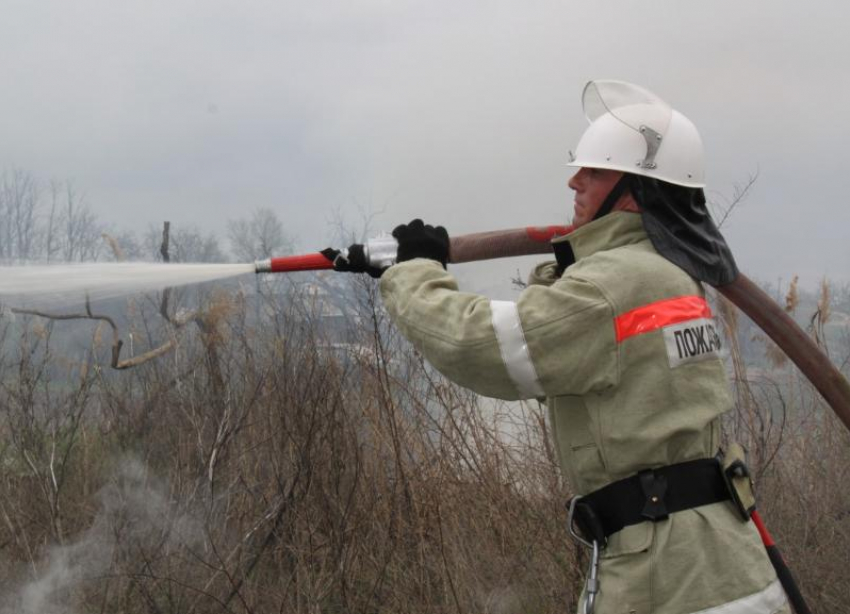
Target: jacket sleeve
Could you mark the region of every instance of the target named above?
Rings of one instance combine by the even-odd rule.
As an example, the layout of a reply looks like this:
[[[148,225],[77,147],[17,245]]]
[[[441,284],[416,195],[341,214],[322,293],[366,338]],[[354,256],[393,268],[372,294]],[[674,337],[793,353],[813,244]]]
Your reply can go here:
[[[381,291],[388,313],[400,330],[434,367],[450,379],[482,395],[511,400],[584,393],[602,390],[615,384],[618,377],[618,357],[611,306],[605,297],[592,283],[566,276],[549,286],[537,285],[526,288],[516,302],[491,300],[482,296],[458,291],[456,280],[436,262],[416,259],[390,267],[381,278]]]

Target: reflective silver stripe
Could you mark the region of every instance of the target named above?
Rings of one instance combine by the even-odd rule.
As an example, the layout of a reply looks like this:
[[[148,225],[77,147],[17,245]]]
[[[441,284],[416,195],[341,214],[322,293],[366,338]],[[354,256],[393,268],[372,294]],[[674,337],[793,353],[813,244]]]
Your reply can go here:
[[[501,355],[511,379],[516,386],[522,398],[532,398],[545,396],[530,356],[520,320],[516,303],[508,301],[494,301],[490,302],[492,322],[499,344]]]
[[[786,597],[778,579],[761,591],[721,605],[701,610],[691,614],[773,614],[782,608],[786,603]]]

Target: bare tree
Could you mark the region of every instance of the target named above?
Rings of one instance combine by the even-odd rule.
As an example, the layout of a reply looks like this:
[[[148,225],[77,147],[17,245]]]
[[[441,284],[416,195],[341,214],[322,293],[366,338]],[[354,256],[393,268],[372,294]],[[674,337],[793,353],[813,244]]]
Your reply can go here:
[[[282,254],[291,253],[293,249],[293,240],[285,232],[281,220],[273,210],[261,207],[256,209],[251,213],[250,218],[242,218],[230,221],[228,225],[228,236],[233,256],[240,262],[249,262]]]
[[[102,225],[95,214],[85,201],[84,195],[78,193],[71,181],[61,183],[53,181],[51,185],[51,207],[47,224],[45,244],[45,255],[48,260],[52,260],[55,253],[64,262],[74,262],[95,261],[101,256],[104,246],[102,239]]]
[[[35,178],[27,172],[17,169],[10,172],[4,173],[0,190],[0,257],[9,260],[28,260],[38,257],[40,233],[38,218],[40,202],[40,188]]]
[[[50,189],[51,201],[44,234],[44,255],[45,259],[49,264],[59,254],[59,222],[60,212],[59,197],[61,190],[61,184],[55,180],[50,183]]]

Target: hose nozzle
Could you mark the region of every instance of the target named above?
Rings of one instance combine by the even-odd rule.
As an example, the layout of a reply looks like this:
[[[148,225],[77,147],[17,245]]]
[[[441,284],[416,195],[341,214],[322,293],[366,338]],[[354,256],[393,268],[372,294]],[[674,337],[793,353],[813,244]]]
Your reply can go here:
[[[255,273],[267,273],[272,272],[272,267],[271,258],[267,259],[255,261]]]

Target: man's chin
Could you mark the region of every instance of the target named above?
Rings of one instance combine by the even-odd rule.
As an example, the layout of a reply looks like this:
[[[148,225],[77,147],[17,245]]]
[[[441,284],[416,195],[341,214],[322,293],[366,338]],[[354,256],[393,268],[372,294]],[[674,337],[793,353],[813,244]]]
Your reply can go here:
[[[583,215],[580,212],[576,211],[573,216],[572,223],[573,228],[577,228],[587,223],[588,219]]]

